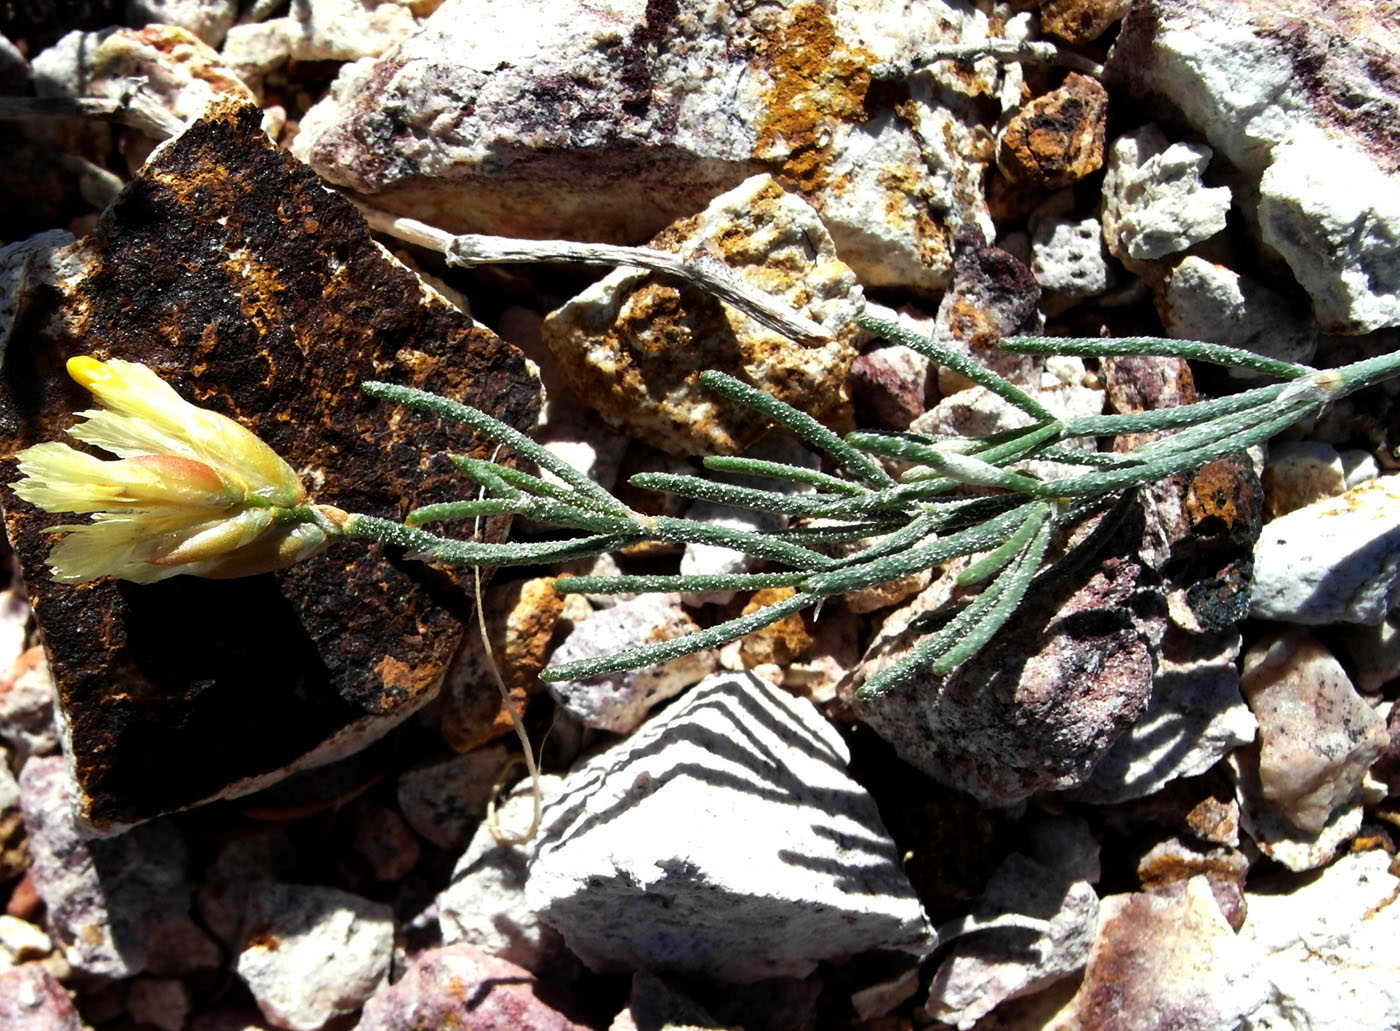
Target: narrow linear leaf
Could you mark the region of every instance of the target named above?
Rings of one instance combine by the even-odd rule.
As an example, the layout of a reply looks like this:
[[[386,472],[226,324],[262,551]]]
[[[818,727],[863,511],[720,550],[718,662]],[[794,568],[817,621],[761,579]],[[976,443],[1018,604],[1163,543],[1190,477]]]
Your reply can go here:
[[[1181,406],[1143,412],[1090,416],[1068,419],[1065,423],[1065,437],[1101,437],[1135,433],[1148,433],[1205,423],[1215,418],[1252,408],[1261,407],[1274,402],[1286,384],[1273,384],[1235,394]]]
[[[664,663],[682,656],[721,646],[778,621],[820,601],[815,595],[799,593],[754,612],[687,635],[611,655],[547,667],[538,675],[546,682],[585,679],[623,670]]]
[[[807,574],[803,572],[734,574],[577,576],[559,578],[553,585],[558,594],[607,594],[667,592],[746,591],[799,585]]]
[[[892,485],[894,481],[884,470],[844,442],[839,436],[805,413],[731,376],[712,370],[700,373],[700,382],[730,400],[760,412],[796,433],[800,438],[831,457],[840,465],[859,479],[879,487]]]
[[[697,521],[662,516],[651,519],[649,535],[652,539],[684,544],[693,543],[711,544],[772,561],[797,569],[816,570],[832,565],[832,560],[806,548],[782,540],[772,535],[743,531]]]
[[[561,562],[617,550],[643,539],[640,533],[618,534],[601,534],[561,541],[518,543],[481,543],[444,538],[428,532],[376,517],[355,514],[346,524],[342,533],[348,538],[369,540],[402,548],[411,553],[456,565],[506,566]]]
[[[965,569],[957,578],[957,585],[966,586],[983,582],[1002,570],[1024,549],[1027,543],[1039,530],[1041,526],[1052,514],[1049,505],[1033,506],[1027,517],[1026,522],[1010,537],[998,547]]]
[[[1203,342],[1154,337],[1087,338],[1008,337],[1000,341],[999,347],[1013,353],[1043,355],[1056,354],[1083,357],[1138,355],[1185,358],[1219,365],[1243,368],[1288,380],[1313,372],[1309,367],[1267,357],[1247,350]]]
[[[691,499],[784,515],[810,515],[842,499],[828,495],[810,494],[790,494],[728,484],[687,475],[664,473],[638,473],[629,478],[628,483],[641,488]]]
[[[732,456],[708,456],[703,459],[704,466],[712,471],[729,473],[781,480],[815,486],[836,493],[841,493],[852,496],[861,496],[869,492],[865,486],[817,470],[776,462]]]

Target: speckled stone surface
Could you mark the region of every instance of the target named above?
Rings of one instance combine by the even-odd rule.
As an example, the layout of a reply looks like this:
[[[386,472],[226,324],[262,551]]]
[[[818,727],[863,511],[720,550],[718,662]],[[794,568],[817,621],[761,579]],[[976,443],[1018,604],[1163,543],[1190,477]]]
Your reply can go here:
[[[14,453],[33,442],[57,439],[91,399],[62,372],[67,357],[83,353],[145,362],[190,400],[240,420],[298,469],[315,501],[395,519],[410,505],[459,497],[461,481],[442,452],[478,450],[467,431],[370,400],[358,388],[368,378],[396,381],[475,402],[512,425],[530,426],[539,407],[538,384],[520,353],[426,290],[372,241],[357,212],[266,141],[257,107],[226,101],[162,150],[107,210],[90,238],[30,259],[0,376],[0,481],[14,482]],[[108,831],[209,799],[243,793],[310,761],[358,746],[411,713],[436,690],[470,609],[469,582],[372,547],[343,545],[278,574],[221,582],[182,577],[146,586],[108,580],[72,588],[48,581],[44,527],[60,521],[6,495],[6,516],[56,680],[84,820]]]

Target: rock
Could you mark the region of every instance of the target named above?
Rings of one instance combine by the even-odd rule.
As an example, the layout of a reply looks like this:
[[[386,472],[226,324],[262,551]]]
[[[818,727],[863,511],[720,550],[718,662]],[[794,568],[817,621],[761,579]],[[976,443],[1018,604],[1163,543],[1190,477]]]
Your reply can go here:
[[[651,708],[682,691],[718,669],[718,657],[713,650],[681,657],[661,665],[623,671],[585,680],[550,682],[548,690],[562,708],[585,725],[627,734],[638,726]],[[698,628],[681,607],[678,595],[650,594],[598,611],[569,634],[551,657],[552,665],[614,653],[693,632]]]
[[[541,577],[491,586],[482,596],[493,660],[518,715],[524,715],[530,694],[538,690],[537,674],[545,665],[555,625],[563,610],[564,598],[553,590],[555,577]],[[500,689],[481,640],[479,628],[474,621],[463,637],[462,647],[449,670],[441,694],[443,738],[455,750],[465,753],[512,731],[513,724],[501,698]]]
[[[60,750],[59,733],[54,721],[55,686],[42,646],[35,646],[22,653],[0,680],[0,739],[14,756],[16,766],[21,766],[30,756],[54,754]]]
[[[637,243],[757,172],[767,171],[812,202],[837,239],[837,249],[868,285],[940,290],[949,278],[952,233],[963,224],[992,230],[979,185],[992,148],[975,101],[995,94],[1006,72],[990,60],[968,65],[935,63],[912,77],[906,73],[930,45],[984,40],[994,31],[986,14],[953,4],[815,3],[788,0],[719,16],[701,0],[648,8],[639,0],[551,4],[522,35],[510,3],[446,0],[417,33],[376,61],[345,67],[327,99],[307,113],[294,152],[329,180],[373,197],[377,205],[455,231]],[[871,83],[872,68],[899,78],[896,89]]]
[[[1282,254],[1313,301],[1315,314],[1325,329],[1356,334],[1400,323],[1400,187],[1396,181],[1400,153],[1393,136],[1374,127],[1390,124],[1400,107],[1395,50],[1400,37],[1393,20],[1364,0],[1339,0],[1320,9],[1308,0],[1242,4],[1227,0],[1153,0],[1137,5],[1125,22],[1107,63],[1106,85],[1132,96],[1165,98],[1249,177],[1259,177],[1259,227],[1265,243]]]
[[[19,877],[30,866],[30,855],[27,846],[23,815],[20,802],[20,790],[17,782],[10,770],[9,752],[0,747],[0,882],[7,883]]]
[[[1137,544],[1129,521],[1088,569],[1028,597],[998,640],[945,677],[921,672],[876,698],[855,697],[855,714],[892,745],[903,760],[938,781],[971,794],[988,806],[1010,806],[1040,791],[1073,787],[1085,781],[1116,739],[1143,714],[1150,698],[1155,651],[1166,624],[1164,608],[1151,583],[1156,578],[1131,555]],[[918,599],[886,620],[847,689],[855,689],[912,648],[920,634],[909,629],[915,618],[938,607],[937,594],[948,589],[936,580],[924,601]]]
[[[1103,164],[1108,96],[1102,85],[1094,78],[1071,71],[1060,87],[1031,101],[1013,115],[1004,129],[998,142],[997,165],[1012,182],[1031,183],[1053,190],[1062,189],[1098,170]]]
[[[748,674],[725,674],[708,679],[624,741],[574,770],[547,809],[526,887],[526,899],[592,969],[603,971],[646,969],[741,983],[808,974],[819,961],[854,955],[874,948],[919,950],[927,933],[924,917],[870,798],[845,772],[848,752],[837,734],[809,703],[793,698]],[[654,919],[659,907],[669,914],[663,923]]]
[[[1103,241],[1102,223],[1097,216],[1075,214],[1073,191],[1063,191],[1054,195],[1030,215],[1031,269],[1037,283],[1042,289],[1069,297],[1093,296],[1105,292],[1113,281]]]
[[[1117,139],[1110,149],[1103,189],[1103,225],[1105,242],[1110,252],[1136,273],[1146,271],[1146,263],[1179,253],[1224,229],[1231,202],[1230,189],[1223,187],[1205,188],[1201,178],[1213,152],[1203,144],[1171,143],[1154,123]]]
[[[217,48],[235,22],[239,13],[237,0],[127,0],[125,23],[138,28],[154,23],[184,29],[209,46]]]
[[[1283,361],[1310,364],[1317,350],[1318,332],[1314,323],[1304,320],[1290,303],[1269,289],[1229,269],[1194,256],[1187,256],[1168,274],[1157,296],[1157,310],[1167,331],[1172,337],[1227,345]],[[1244,379],[1259,379],[1258,375],[1231,367],[1230,375]]]
[[[400,880],[409,874],[417,863],[420,853],[419,843],[401,815],[395,809],[364,799],[358,799],[344,809],[345,829],[354,852],[365,861],[374,880],[380,882]]]
[[[1356,693],[1344,670],[1324,645],[1298,630],[1266,632],[1245,654],[1240,686],[1260,725],[1259,782],[1263,797],[1302,832],[1319,833],[1337,810],[1355,803],[1367,770],[1390,743],[1384,720]]]
[[[0,34],[0,96],[20,96],[25,94],[31,78],[31,70],[25,56],[11,40]]]
[[[747,668],[763,664],[773,664],[784,668],[812,650],[817,643],[815,620],[809,613],[797,612],[740,639],[740,656]],[[795,588],[775,588],[756,591],[741,611],[741,615],[747,615],[765,606],[778,603],[795,595]]]
[[[450,851],[461,849],[470,839],[476,824],[483,817],[497,777],[507,762],[505,747],[493,745],[468,753],[431,761],[408,770],[399,776],[397,795],[400,811],[413,830],[438,847]]]
[[[0,1025],[11,1031],[86,1031],[87,1027],[69,995],[55,977],[37,963],[27,963],[0,974]]]
[[[149,951],[163,928],[186,921],[191,895],[185,876],[185,841],[169,823],[152,823],[111,839],[84,840],[71,810],[64,758],[36,756],[26,763],[19,778],[34,886],[45,903],[49,930],[73,969],[89,975],[116,978],[135,976],[148,966]]]
[[[676,1031],[691,1031],[695,1029],[719,1029],[723,1026],[699,1004],[673,990],[654,975],[642,971],[633,975],[631,992],[626,1010],[617,1015],[607,1031],[645,1031],[664,1028]]]
[[[51,938],[35,925],[11,915],[0,915],[0,972],[7,971],[32,961],[42,961],[53,953],[54,947]]]
[[[391,908],[333,888],[265,882],[254,886],[248,897],[246,939],[236,961],[236,971],[252,993],[266,1020],[277,1027],[297,1031],[318,1031],[330,1018],[356,1010],[388,980],[394,931]]]
[[[1044,33],[1072,44],[1082,45],[1092,43],[1125,15],[1131,6],[1132,0],[1039,0],[1041,28]]]
[[[357,1031],[414,1031],[425,1028],[528,1028],[534,1031],[588,1031],[588,1025],[572,1022],[563,1012],[577,1008],[560,992],[515,964],[493,957],[466,943],[426,951],[415,958],[400,981],[379,991],[366,1003]]]
[[[936,374],[929,359],[906,346],[897,344],[881,344],[864,351],[852,364],[848,383],[859,425],[895,430],[906,429],[912,420],[926,410],[931,386],[936,391]]]
[[[1255,1011],[1268,995],[1268,982],[1253,969],[1255,954],[1239,942],[1214,901],[1206,876],[1197,876],[1154,891],[1107,896],[1101,900],[1099,927],[1081,983],[1073,998],[1045,1026],[1046,1031],[1106,1031],[1117,1028],[1170,1026],[1181,1031],[1224,1031],[1238,1027],[1242,1018]]]
[[[703,290],[657,274],[629,268],[615,270],[546,318],[542,335],[578,397],[634,437],[675,455],[737,452],[756,442],[770,428],[767,416],[717,398],[698,384],[699,372],[714,369],[732,374],[820,419],[847,422],[851,416],[844,382],[856,354],[856,325],[863,296],[850,269],[839,261],[816,211],[765,175],[753,177],[711,202],[701,214],[670,225],[650,245],[698,260],[720,260],[739,278],[816,321],[833,334],[828,342],[802,345],[760,325]]]
[[[696,991],[697,999],[722,1027],[750,1029],[754,1031],[814,1031],[819,1022],[819,1001],[823,993],[821,977],[814,975],[805,979],[779,978],[743,984],[709,984]]]
[[[1087,960],[1098,924],[1099,899],[1089,881],[1098,879],[1097,844],[1082,821],[1067,818],[1060,821],[1073,827],[1055,828],[1060,836],[1070,839],[1073,847],[1035,858],[1014,852],[996,869],[970,915],[982,923],[1012,914],[1048,922],[1040,934],[1023,928],[986,930],[959,939],[933,976],[924,1015],[968,1029],[1003,1001],[1036,992],[1080,969]]]
[[[180,1031],[187,1027],[192,1005],[191,993],[187,985],[179,979],[141,977],[131,983],[127,998],[127,1011],[136,1022],[152,1025],[160,1031]]]
[[[239,838],[224,844],[204,871],[196,895],[199,912],[205,924],[224,946],[234,951],[240,949],[244,940],[249,894],[256,884],[275,879],[278,874],[290,868],[297,858],[296,849],[282,833],[273,832]]]
[[[578,966],[555,929],[541,922],[537,913],[526,904],[524,893],[528,864],[536,850],[537,837],[522,843],[497,842],[489,825],[483,820],[455,865],[449,885],[437,896],[436,906],[443,945],[470,944],[491,955],[538,973],[549,972],[557,977]],[[521,836],[531,824],[534,808],[529,777],[517,784],[496,811],[502,832]],[[562,779],[556,775],[541,775],[542,801],[547,802],[558,796]]]
[[[1332,445],[1319,441],[1284,441],[1271,443],[1261,481],[1266,492],[1265,511],[1267,518],[1273,519],[1318,501],[1344,493],[1348,485],[1341,455]]]
[[[260,87],[262,77],[288,60],[311,61],[332,60],[353,62],[377,57],[413,33],[418,26],[410,6],[394,0],[291,0],[289,14],[259,22],[235,25],[228,31],[223,50],[225,60],[251,85]]]
[[[1239,674],[1234,663],[1241,647],[1238,631],[1199,638],[1172,627],[1162,641],[1150,699],[1145,713],[1116,740],[1085,783],[1073,791],[1075,798],[1102,804],[1145,796],[1158,790],[1169,781],[1202,773],[1235,748],[1252,743],[1258,725],[1241,697]]]
[[[31,613],[23,587],[11,586],[0,591],[0,671],[10,670],[25,650]],[[8,546],[4,549],[8,557]]]
[[[186,396],[239,420],[319,485],[316,501],[397,519],[408,505],[459,499],[464,485],[445,451],[490,455],[493,446],[446,424],[366,399],[359,383],[372,378],[401,382],[468,400],[523,430],[535,425],[539,387],[520,353],[430,293],[379,248],[354,208],[276,150],[262,131],[257,107],[226,102],[158,152],[85,240],[63,247],[57,241],[9,257],[28,269],[5,355],[6,390],[0,393],[0,482],[14,482],[14,452],[40,440],[57,440],[89,400],[62,372],[67,357],[87,353],[146,362]],[[211,799],[247,794],[294,771],[364,746],[420,708],[438,689],[470,609],[468,573],[448,575],[370,547],[336,550],[276,574],[221,582],[179,576],[147,587],[104,581],[77,588],[50,582],[44,563],[54,518],[7,497],[4,512],[53,670],[79,788],[76,801],[84,821],[107,832]],[[486,538],[500,541],[508,528],[489,519]],[[28,308],[42,296],[45,318]]]
[[[1270,989],[1263,1005],[1251,1012],[1247,1026],[1257,1028],[1306,1028],[1310,1031],[1382,1031],[1400,1025],[1400,974],[1391,945],[1400,929],[1400,908],[1395,904],[1400,882],[1391,869],[1391,857],[1381,850],[1348,854],[1307,881],[1277,878],[1273,885],[1260,884],[1248,894],[1249,913],[1239,936],[1258,956],[1255,967]]]
[[[1400,613],[1392,613],[1382,624],[1371,626],[1360,626],[1350,631],[1344,638],[1345,653],[1353,673],[1354,684],[1361,691],[1369,694],[1379,691],[1389,682],[1400,675]]]
[[[772,534],[786,528],[787,518],[774,513],[719,504],[700,500],[691,503],[685,511],[685,518],[724,529]],[[684,575],[727,575],[750,572],[757,562],[750,556],[723,546],[692,542],[687,544],[681,558],[679,572]],[[715,590],[702,592],[684,592],[679,596],[681,603],[692,606],[707,604],[728,605],[737,596],[735,591]]]
[[[1184,842],[1177,838],[1170,838],[1155,845],[1138,861],[1137,874],[1144,889],[1151,891],[1165,888],[1174,891],[1174,885],[1203,874],[1209,883],[1212,894],[1223,915],[1233,930],[1238,932],[1246,916],[1245,881],[1251,863],[1241,851],[1230,847],[1206,849]]]
[[[1353,623],[1379,625],[1400,600],[1400,526],[1394,519],[1395,506],[1400,503],[1400,476],[1390,475],[1369,481],[1338,496],[1318,501],[1268,522],[1264,528],[1255,551],[1250,614],[1255,617],[1306,625]]]

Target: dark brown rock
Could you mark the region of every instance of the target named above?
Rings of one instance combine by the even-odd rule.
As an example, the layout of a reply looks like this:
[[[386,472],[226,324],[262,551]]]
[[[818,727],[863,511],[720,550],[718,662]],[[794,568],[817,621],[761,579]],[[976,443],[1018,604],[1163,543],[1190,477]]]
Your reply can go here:
[[[464,487],[443,451],[488,453],[468,432],[373,401],[358,389],[367,378],[400,382],[466,400],[519,427],[534,424],[539,388],[518,351],[434,296],[375,244],[355,210],[274,148],[261,131],[257,107],[224,101],[135,176],[89,238],[50,256],[61,267],[25,291],[5,358],[0,406],[0,478],[14,482],[14,452],[38,441],[58,439],[90,400],[62,371],[67,357],[83,353],[145,362],[187,398],[243,422],[300,471],[316,502],[397,519],[412,505],[460,497]],[[71,588],[48,581],[44,527],[58,521],[6,496],[6,518],[43,635],[69,731],[81,813],[96,828],[110,830],[213,798],[244,793],[324,754],[371,738],[412,712],[436,690],[470,608],[469,581],[370,547],[346,544],[280,573],[220,582],[181,577],[146,586],[108,580]],[[487,537],[499,540],[506,527],[494,524]]]
[[[1038,184],[1053,190],[1064,188],[1098,170],[1103,165],[1108,99],[1107,92],[1098,80],[1072,72],[1061,87],[1033,100],[1013,116],[1001,136],[997,152],[998,167],[1013,181]]]

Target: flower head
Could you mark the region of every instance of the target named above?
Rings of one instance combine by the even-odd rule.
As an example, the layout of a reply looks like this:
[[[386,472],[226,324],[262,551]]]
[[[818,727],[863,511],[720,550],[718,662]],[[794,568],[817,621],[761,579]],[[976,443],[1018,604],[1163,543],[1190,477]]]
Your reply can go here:
[[[86,356],[69,359],[68,374],[92,393],[103,408],[78,413],[83,420],[68,431],[75,439],[118,456],[104,460],[61,443],[42,443],[19,452],[19,469],[24,477],[12,486],[17,496],[47,511],[92,515],[91,522],[51,527],[50,532],[66,534],[53,548],[48,561],[56,580],[77,584],[110,575],[144,584],[180,574],[216,577],[248,575],[283,567],[322,550],[337,533],[345,515],[334,507],[307,504],[302,484],[293,469],[254,434],[231,419],[187,402],[145,365],[118,360],[100,361]]]

